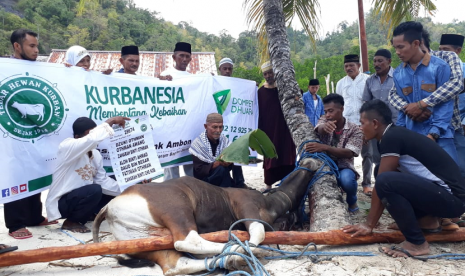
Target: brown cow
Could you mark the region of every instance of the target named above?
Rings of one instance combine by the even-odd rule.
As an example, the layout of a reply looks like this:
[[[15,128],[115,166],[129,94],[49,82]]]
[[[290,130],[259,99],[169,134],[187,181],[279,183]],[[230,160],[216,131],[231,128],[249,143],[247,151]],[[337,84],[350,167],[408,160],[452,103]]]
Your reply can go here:
[[[246,218],[262,220],[270,224],[288,211],[296,209],[300,203],[306,192],[307,186],[313,175],[305,170],[297,170],[288,177],[275,192],[266,196],[257,191],[233,188],[220,188],[191,177],[183,177],[160,183],[153,183],[142,185],[135,185],[129,188],[103,208],[94,220],[93,233],[94,242],[98,242],[99,227],[104,218],[109,222],[110,230],[117,240],[126,240],[149,237],[151,228],[167,227],[173,235],[175,250],[169,250],[134,253],[132,257],[151,260],[160,265],[165,275],[191,274],[205,270],[204,260],[196,260],[184,257],[181,252],[188,252],[193,254],[214,255],[222,252],[224,244],[211,242],[201,238],[199,234],[223,230],[227,230],[237,220]],[[250,235],[250,242],[257,245],[263,241],[265,232],[263,224],[256,222],[243,222]],[[312,159],[306,159],[300,162],[302,166],[314,171],[318,169],[321,163]],[[228,269],[233,269],[234,258],[229,258],[225,264]]]

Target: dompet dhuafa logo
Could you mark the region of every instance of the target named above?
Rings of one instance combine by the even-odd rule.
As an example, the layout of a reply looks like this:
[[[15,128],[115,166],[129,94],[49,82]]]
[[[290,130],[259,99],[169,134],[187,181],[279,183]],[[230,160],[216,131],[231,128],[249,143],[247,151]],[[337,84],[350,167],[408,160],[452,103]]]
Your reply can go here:
[[[213,93],[213,97],[216,104],[217,108],[219,114],[223,114],[227,107],[231,97],[231,90],[229,89],[225,90],[224,90]]]
[[[65,105],[61,94],[57,88],[46,80],[30,76],[27,72],[24,76],[18,75],[12,76],[0,82],[0,129],[4,132],[3,137],[9,137],[23,141],[33,141],[56,132],[61,127],[65,117]]]

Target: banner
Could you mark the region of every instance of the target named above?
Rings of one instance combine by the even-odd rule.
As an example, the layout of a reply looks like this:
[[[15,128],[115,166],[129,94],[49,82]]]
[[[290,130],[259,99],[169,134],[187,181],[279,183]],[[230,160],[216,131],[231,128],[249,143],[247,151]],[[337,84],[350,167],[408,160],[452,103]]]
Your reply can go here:
[[[209,113],[218,112],[224,114],[225,134],[232,140],[257,127],[258,113],[255,82],[241,79],[203,75],[195,75],[170,81],[163,81],[153,78],[115,73],[109,76],[75,67],[65,69],[64,65],[0,58],[0,149],[3,155],[0,162],[2,176],[0,204],[20,199],[47,189],[51,183],[58,147],[61,141],[72,136],[72,124],[79,117],[89,117],[99,124],[114,116],[134,117],[148,115],[152,130],[154,145],[163,168],[191,162],[192,159],[188,152],[191,143],[204,129],[205,118]],[[109,141],[103,141],[99,146],[107,171],[112,172],[108,148]]]
[[[148,115],[137,117],[132,117],[132,120],[127,121],[124,128],[120,127],[116,128],[114,136],[110,138],[108,151],[110,155],[111,164],[121,191],[123,191],[127,188],[132,185],[148,179],[156,178],[163,174],[163,171],[156,152],[151,132],[151,128]]]

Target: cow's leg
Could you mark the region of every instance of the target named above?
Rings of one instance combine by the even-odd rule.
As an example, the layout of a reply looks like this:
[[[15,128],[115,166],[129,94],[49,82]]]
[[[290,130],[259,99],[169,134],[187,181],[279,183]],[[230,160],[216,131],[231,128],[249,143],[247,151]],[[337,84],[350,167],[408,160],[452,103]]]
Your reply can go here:
[[[142,252],[134,254],[131,254],[131,257],[145,259],[147,259],[156,263],[162,268],[164,275],[170,276],[171,275],[180,275],[197,273],[206,270],[205,263],[204,259],[197,260],[184,257],[180,252],[173,250],[162,250],[160,251]]]
[[[174,244],[175,249],[179,251],[188,252],[194,254],[217,254],[221,253],[224,247],[224,243],[217,243],[208,241],[204,239],[199,235],[197,231],[191,230],[185,239],[176,241]]]

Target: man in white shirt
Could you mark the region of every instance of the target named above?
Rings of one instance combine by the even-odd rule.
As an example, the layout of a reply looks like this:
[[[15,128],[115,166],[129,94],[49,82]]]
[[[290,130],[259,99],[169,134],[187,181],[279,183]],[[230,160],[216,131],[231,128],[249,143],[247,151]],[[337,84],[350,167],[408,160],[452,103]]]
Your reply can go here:
[[[175,66],[167,69],[160,74],[159,78],[162,80],[167,80],[171,81],[173,79],[191,75],[192,74],[186,71],[189,64],[192,58],[191,55],[191,44],[184,42],[178,42],[175,46],[174,52],[172,56]],[[164,168],[164,181],[181,177],[180,176],[179,167],[173,167],[169,168]],[[193,170],[193,164],[189,164],[183,166],[184,171],[186,175],[194,177]]]
[[[49,221],[62,218],[66,218],[62,225],[62,229],[82,233],[90,232],[90,230],[84,225],[92,215],[99,211],[111,198],[121,193],[117,182],[113,179],[107,176],[103,166],[103,158],[96,148],[99,143],[114,134],[112,125],[116,124],[124,127],[125,121],[131,119],[119,116],[110,118],[104,123],[97,126],[94,121],[86,117],[80,117],[73,124],[74,138],[68,138],[60,143],[57,158],[57,166],[53,174],[53,180],[46,201],[46,208]]]
[[[361,66],[359,56],[357,55],[346,55],[344,58],[344,69],[347,75],[337,82],[336,93],[342,95],[345,103],[343,115],[348,121],[357,125],[360,125],[360,115],[359,111],[363,103],[363,94],[366,82],[369,76],[359,71]],[[372,167],[373,163],[372,156],[372,152],[370,144],[364,142],[361,152],[362,159],[363,181],[362,179],[363,194],[371,195],[372,190],[371,179]]]

